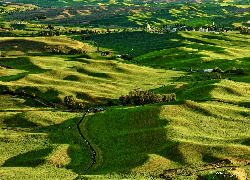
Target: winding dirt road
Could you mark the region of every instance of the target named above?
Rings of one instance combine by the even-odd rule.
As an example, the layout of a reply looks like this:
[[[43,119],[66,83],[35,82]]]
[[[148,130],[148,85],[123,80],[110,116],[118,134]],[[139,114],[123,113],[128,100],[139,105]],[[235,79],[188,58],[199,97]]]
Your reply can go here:
[[[78,121],[77,128],[80,135],[88,145],[92,151],[93,155],[92,156],[92,164],[86,169],[78,174],[78,176],[84,172],[90,169],[96,162],[96,152],[93,147],[89,142],[83,135],[80,129],[80,125],[82,122],[87,113],[86,111],[83,116],[79,122]]]

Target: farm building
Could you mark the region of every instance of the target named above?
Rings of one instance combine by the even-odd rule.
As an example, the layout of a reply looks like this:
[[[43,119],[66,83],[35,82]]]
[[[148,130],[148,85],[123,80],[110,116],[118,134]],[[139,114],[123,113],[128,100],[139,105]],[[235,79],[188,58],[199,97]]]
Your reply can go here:
[[[213,69],[206,69],[198,70],[199,69],[195,70],[198,72],[202,72],[207,73],[213,72]]]

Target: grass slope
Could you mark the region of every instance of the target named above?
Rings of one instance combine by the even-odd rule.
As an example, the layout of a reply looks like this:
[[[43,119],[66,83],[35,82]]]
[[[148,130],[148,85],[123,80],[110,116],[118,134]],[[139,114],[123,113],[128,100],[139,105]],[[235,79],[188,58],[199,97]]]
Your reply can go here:
[[[82,115],[80,114],[65,112],[56,112],[49,108],[46,108],[38,104],[32,100],[14,96],[0,95],[1,102],[7,102],[0,105],[1,112],[0,113],[0,166],[0,177],[4,179],[71,179],[77,176],[77,174],[87,168],[91,163],[91,151],[78,133],[76,126]]]
[[[63,101],[64,96],[70,95],[74,95],[78,98],[89,103],[100,101],[104,101],[108,99],[117,99],[120,95],[125,94],[135,88],[141,88],[145,90],[162,86],[165,84],[170,82],[172,78],[180,76],[183,73],[171,71],[154,69],[130,64],[126,64],[122,61],[114,57],[108,58],[101,58],[99,54],[79,55],[52,55],[44,49],[44,46],[59,44],[63,44],[64,46],[81,47],[90,50],[94,48],[90,46],[70,39],[58,38],[33,38],[33,42],[28,38],[3,38],[3,43],[8,42],[8,46],[3,47],[3,50],[8,51],[8,54],[12,52],[13,48],[20,48],[20,52],[25,53],[25,56],[20,55],[6,57],[0,59],[0,63],[2,66],[11,68],[13,69],[1,69],[4,75],[0,79],[2,89],[10,88],[19,91],[23,90],[28,93],[33,93],[50,101],[59,103]]]
[[[175,67],[178,69],[188,69],[192,66],[193,69],[212,69],[215,67],[219,67],[224,71],[233,68],[231,67],[242,68],[247,72],[249,70],[248,67],[249,49],[247,48],[250,41],[248,36],[241,35],[236,33],[231,33],[220,35],[210,33],[196,32],[181,32],[177,33],[183,38],[177,39],[176,38],[176,42],[186,44],[185,47],[179,47],[158,51],[153,52],[134,58],[139,62],[146,65],[158,67]],[[236,79],[239,80],[239,78]]]
[[[249,84],[223,80],[215,82],[207,87],[203,87],[212,98],[220,101],[203,101],[198,103],[192,100],[202,98],[203,94],[195,94],[198,88],[201,93],[203,85],[201,85],[187,91],[185,95],[190,94],[188,101],[180,101],[176,104],[156,105],[147,106],[129,107],[111,108],[102,113],[86,116],[87,121],[84,130],[91,142],[98,151],[97,156],[101,160],[86,174],[93,174],[93,176],[100,174],[106,174],[114,172],[121,173],[129,179],[132,175],[157,177],[162,171],[167,169],[189,167],[203,165],[207,163],[222,159],[248,159],[250,154],[249,143],[249,132],[250,128],[249,119],[249,107],[240,106],[241,99],[235,99],[238,97],[248,99],[250,94],[243,89],[249,88]],[[227,103],[226,97],[235,100],[233,104]],[[222,91],[226,92],[223,95]],[[87,178],[89,176],[82,176]]]

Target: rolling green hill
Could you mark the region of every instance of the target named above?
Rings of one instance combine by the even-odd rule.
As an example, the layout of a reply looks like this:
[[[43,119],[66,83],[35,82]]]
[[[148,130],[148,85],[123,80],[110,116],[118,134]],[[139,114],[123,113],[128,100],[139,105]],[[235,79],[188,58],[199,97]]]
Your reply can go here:
[[[231,173],[235,171],[249,177],[250,147],[250,108],[250,61],[250,36],[234,29],[238,26],[249,26],[249,1],[244,0],[190,1],[180,1],[168,2],[160,0],[156,1],[129,1],[125,0],[83,1],[70,0],[66,1],[35,1],[22,0],[10,3],[0,2],[1,19],[0,26],[1,36],[15,36],[13,37],[0,37],[0,179],[12,180],[35,179],[87,179],[91,180],[108,179],[142,179],[146,180],[170,178],[174,180],[199,179],[236,179]],[[120,103],[119,97],[133,91],[146,91],[150,90],[157,94],[176,93],[176,101],[156,103],[139,106],[125,106]],[[216,33],[192,31],[182,31],[167,33],[142,30],[148,22],[153,28],[164,25],[170,27],[177,23],[184,23],[188,26],[205,26],[213,23],[217,26],[229,27],[235,30],[222,33]],[[64,102],[65,98],[71,96],[86,107],[73,110]],[[53,24],[54,28],[64,34],[59,36],[38,36],[43,31],[49,34],[48,24]],[[105,32],[108,28],[112,32],[90,34],[90,39],[83,40],[81,32],[88,29],[93,31]],[[97,51],[97,42],[101,51],[112,51],[110,56],[102,56]],[[214,69],[218,72],[203,73],[201,69]],[[106,110],[99,112],[95,112],[101,105]],[[126,54],[127,60],[117,57]]]
[[[2,38],[2,45],[9,44],[3,48],[6,57],[0,59],[0,66],[9,67],[0,69],[4,76],[1,76],[1,89],[12,89],[18,92],[23,90],[29,94],[35,93],[38,96],[52,102],[57,103],[63,102],[64,96],[75,95],[78,99],[87,103],[100,102],[106,102],[110,99],[118,99],[120,95],[124,94],[133,89],[138,88],[145,90],[162,86],[167,83],[171,82],[172,79],[184,73],[167,70],[155,69],[147,67],[141,67],[131,64],[126,64],[120,59],[115,59],[115,56],[101,59],[94,59],[100,57],[100,53],[91,53],[84,55],[55,55],[51,54],[49,49],[44,47],[58,46],[63,44],[63,47],[68,48],[66,47],[82,48],[88,51],[94,51],[95,47],[76,41],[64,38]]]
[[[87,116],[85,133],[98,150],[99,163],[91,170],[86,174],[105,174],[115,172],[121,172],[129,177],[133,174],[157,177],[163,170],[177,168],[191,167],[203,165],[207,163],[222,159],[248,159],[250,151],[249,146],[249,106],[245,107],[241,105],[242,99],[247,100],[249,97],[249,84],[245,83],[239,83],[226,80],[223,80],[209,85],[198,85],[192,89],[186,91],[182,99],[190,99],[176,105],[174,104],[131,107],[111,108],[107,110],[103,113]],[[196,94],[197,91],[201,92],[204,88],[212,99],[202,102],[196,100],[203,99],[204,93]],[[247,171],[249,174],[249,167]]]

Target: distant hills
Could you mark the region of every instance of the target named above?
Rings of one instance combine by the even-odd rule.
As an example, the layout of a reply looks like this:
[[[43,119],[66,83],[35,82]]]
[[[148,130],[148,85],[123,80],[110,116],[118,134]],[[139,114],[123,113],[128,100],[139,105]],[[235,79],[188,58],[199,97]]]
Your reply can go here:
[[[77,5],[82,4],[80,5],[94,4],[98,5],[99,3],[103,3],[107,5],[110,4],[128,3],[129,4],[144,4],[167,3],[180,3],[178,2],[184,3],[182,2],[191,3],[198,3],[209,2],[219,4],[217,3],[228,4],[245,4],[249,2],[246,0],[241,0],[243,1],[237,0],[230,0],[232,1],[220,0],[216,1],[210,0],[139,0],[135,1],[125,0],[76,0],[78,1],[72,0],[67,0],[63,1],[59,0],[52,0],[48,1],[42,0],[12,0],[11,2],[12,2],[25,3],[38,5],[43,6],[66,6]],[[11,1],[7,0],[3,0],[2,2],[9,2]]]
[[[211,25],[214,21],[217,26],[232,27],[249,26],[250,21],[250,6],[248,0],[229,0],[231,1],[223,0],[214,1],[208,0],[157,0],[153,1],[147,0],[140,1],[116,0],[104,0],[100,1],[94,0],[79,1],[70,0],[64,1],[54,0],[47,2],[48,1],[32,0],[22,0],[18,1],[14,1],[18,4],[22,3],[29,4],[33,4],[40,7],[35,9],[21,12],[18,10],[14,12],[8,12],[3,18],[8,21],[19,21],[23,19],[26,21],[30,21],[35,20],[44,24],[59,24],[63,25],[68,24],[72,24],[75,26],[121,28],[141,28],[145,27],[147,22],[153,27],[156,27],[164,25],[172,25],[180,23],[190,26],[196,26],[200,27],[207,24]],[[46,17],[42,19],[37,19],[37,17]]]

